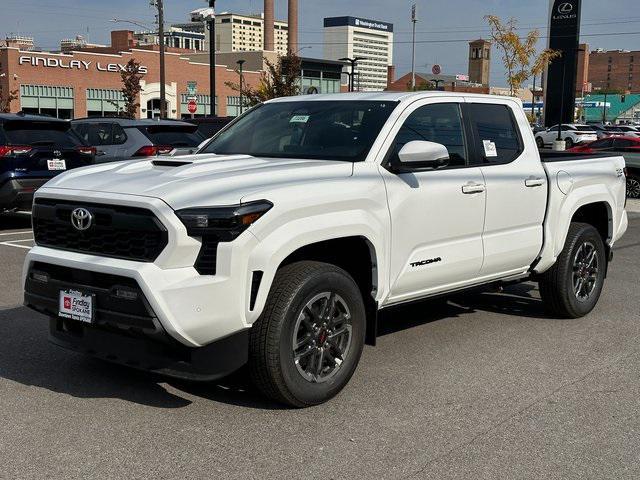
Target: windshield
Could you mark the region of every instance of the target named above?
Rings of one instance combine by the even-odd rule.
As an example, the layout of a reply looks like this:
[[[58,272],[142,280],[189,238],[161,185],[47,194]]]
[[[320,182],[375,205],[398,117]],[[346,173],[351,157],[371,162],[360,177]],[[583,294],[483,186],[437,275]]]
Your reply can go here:
[[[252,110],[225,131],[220,134],[200,152],[203,153],[228,154],[244,154],[253,156],[356,161],[364,160],[382,127],[396,106],[397,102],[363,101],[293,101],[264,104]]]

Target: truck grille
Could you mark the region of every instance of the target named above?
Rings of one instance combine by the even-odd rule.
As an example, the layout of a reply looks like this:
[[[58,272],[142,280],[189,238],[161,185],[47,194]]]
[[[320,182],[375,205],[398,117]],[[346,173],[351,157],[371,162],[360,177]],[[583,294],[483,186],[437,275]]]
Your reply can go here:
[[[145,262],[153,262],[168,244],[167,230],[152,212],[143,208],[80,202],[73,202],[39,198],[34,203],[32,219],[36,245],[71,251]],[[84,208],[90,212],[92,219],[90,227],[82,232],[74,227],[71,220],[72,212],[77,208]]]

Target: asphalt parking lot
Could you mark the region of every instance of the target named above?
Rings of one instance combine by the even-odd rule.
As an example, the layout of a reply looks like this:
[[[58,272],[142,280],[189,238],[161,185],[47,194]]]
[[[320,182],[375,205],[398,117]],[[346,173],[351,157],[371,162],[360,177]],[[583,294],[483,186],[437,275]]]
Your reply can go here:
[[[286,410],[261,398],[244,385],[241,376],[212,386],[175,382],[89,359],[48,345],[46,318],[22,307],[20,276],[24,255],[33,243],[27,215],[0,216],[0,478],[321,478],[325,479],[378,478],[510,478],[638,478],[640,474],[640,346],[640,213],[632,213],[629,230],[618,246],[601,301],[593,313],[579,321],[546,318],[534,284],[515,285],[501,293],[489,291],[455,297],[448,302],[425,302],[385,313],[377,348],[366,347],[360,366],[346,391],[326,405],[304,410]],[[629,205],[640,212],[639,203]]]

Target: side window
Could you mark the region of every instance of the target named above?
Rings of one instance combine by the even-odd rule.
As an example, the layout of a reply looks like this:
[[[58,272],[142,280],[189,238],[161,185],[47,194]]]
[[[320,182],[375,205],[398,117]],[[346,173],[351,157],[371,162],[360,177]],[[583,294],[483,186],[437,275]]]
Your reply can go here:
[[[523,151],[522,144],[514,117],[509,107],[505,105],[473,103],[464,104],[464,111],[469,123],[474,139],[474,145],[476,153],[476,162],[483,164],[501,164],[508,163],[516,159]]]
[[[590,144],[590,148],[595,148],[600,149],[611,148],[613,145],[613,140],[610,138],[607,138],[595,141]]]
[[[126,134],[123,128],[118,124],[113,124],[112,127],[112,145],[121,145],[126,142],[127,138]]]
[[[466,166],[467,152],[459,105],[455,103],[439,103],[419,107],[408,117],[395,138],[392,160],[397,160],[398,153],[406,143],[417,140],[435,142],[446,146],[450,157],[449,166]]]

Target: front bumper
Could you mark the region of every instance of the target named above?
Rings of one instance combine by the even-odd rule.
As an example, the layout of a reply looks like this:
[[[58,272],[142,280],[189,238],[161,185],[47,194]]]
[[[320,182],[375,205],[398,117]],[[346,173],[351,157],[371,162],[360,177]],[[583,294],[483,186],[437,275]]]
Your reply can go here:
[[[259,241],[248,230],[232,242],[219,244],[217,250],[217,266],[215,275],[200,275],[194,267],[202,244],[196,239],[189,237],[184,226],[167,204],[156,198],[127,195],[63,191],[45,187],[36,196],[78,201],[78,198],[87,198],[87,201],[145,208],[151,210],[167,229],[168,245],[153,263],[121,259],[38,246],[31,249],[27,255],[23,272],[23,285],[27,286],[28,273],[36,263],[64,267],[74,270],[123,277],[134,281],[148,303],[164,332],[184,346],[192,348],[202,347],[250,328],[256,317],[250,306],[252,279],[252,270],[249,266],[250,256]]]
[[[192,380],[214,380],[233,372],[245,364],[248,357],[248,329],[201,347],[187,347],[168,335],[158,320],[156,315],[136,281],[129,278],[34,262],[27,274],[25,284],[25,305],[50,317],[50,340],[61,347],[102,358],[106,360],[140,369]],[[59,292],[67,289],[79,290],[94,297],[95,307],[93,323],[89,324],[58,317]]]
[[[12,179],[8,180],[0,186],[0,210],[13,210],[13,209],[30,211],[32,207],[33,199],[35,191],[47,182],[50,179]]]

